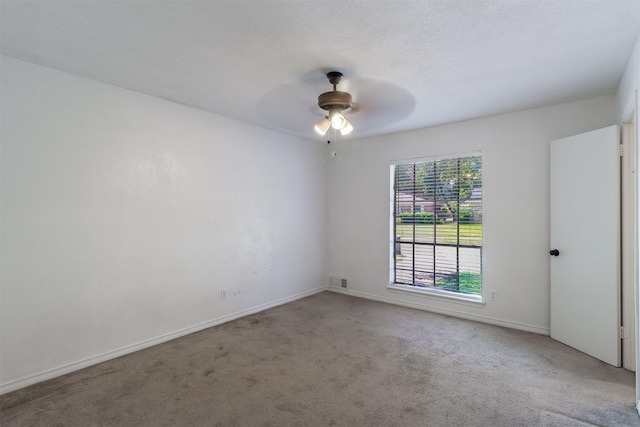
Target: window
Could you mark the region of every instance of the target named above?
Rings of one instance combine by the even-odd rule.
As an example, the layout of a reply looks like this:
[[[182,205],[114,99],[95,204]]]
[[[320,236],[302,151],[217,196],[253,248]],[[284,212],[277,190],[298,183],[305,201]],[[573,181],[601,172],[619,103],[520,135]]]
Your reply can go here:
[[[470,295],[480,295],[482,282],[482,168],[480,155],[465,157],[449,158],[392,165],[393,191],[393,234],[394,238],[393,273],[394,284],[407,285],[417,289],[435,289]]]

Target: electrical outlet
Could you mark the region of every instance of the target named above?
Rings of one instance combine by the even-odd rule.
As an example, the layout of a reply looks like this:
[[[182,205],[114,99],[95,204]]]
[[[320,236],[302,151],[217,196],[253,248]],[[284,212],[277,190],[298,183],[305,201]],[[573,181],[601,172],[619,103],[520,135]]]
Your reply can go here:
[[[497,292],[496,290],[492,290],[490,293],[490,300],[493,301],[497,301]]]
[[[227,298],[227,289],[221,289],[221,300],[223,300]]]

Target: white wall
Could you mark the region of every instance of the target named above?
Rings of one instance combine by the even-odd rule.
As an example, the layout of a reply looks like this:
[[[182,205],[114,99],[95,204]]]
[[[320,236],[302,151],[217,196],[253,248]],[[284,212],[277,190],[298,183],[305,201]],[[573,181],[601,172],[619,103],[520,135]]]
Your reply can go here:
[[[635,93],[640,87],[640,33],[636,40],[635,45],[622,78],[619,84],[618,91],[618,101],[619,121],[623,122],[629,119],[628,115],[633,109],[635,101]]]
[[[549,330],[549,141],[611,125],[616,123],[616,97],[609,96],[451,124],[409,132],[353,141],[342,140],[328,149],[338,153],[328,164],[328,275],[348,278],[350,294],[407,305],[546,334]],[[487,301],[485,306],[453,302],[441,298],[409,294],[389,290],[389,181],[389,164],[394,160],[469,152],[481,149],[483,158],[483,219],[484,223],[483,284],[485,300],[489,289],[498,291],[498,301]]]
[[[0,383],[2,393],[244,314],[312,293],[324,287],[325,211],[324,146],[249,125],[176,104],[2,56],[2,74],[1,339]],[[220,289],[227,288],[229,297],[221,302]]]

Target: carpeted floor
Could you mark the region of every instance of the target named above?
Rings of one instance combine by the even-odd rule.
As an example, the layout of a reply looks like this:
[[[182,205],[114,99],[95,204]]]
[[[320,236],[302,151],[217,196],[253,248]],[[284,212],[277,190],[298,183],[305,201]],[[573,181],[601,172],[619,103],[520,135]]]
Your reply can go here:
[[[634,374],[608,365],[543,336],[356,298],[326,292],[215,327],[39,384],[0,397],[1,426],[423,426],[640,426],[640,420],[634,408]]]

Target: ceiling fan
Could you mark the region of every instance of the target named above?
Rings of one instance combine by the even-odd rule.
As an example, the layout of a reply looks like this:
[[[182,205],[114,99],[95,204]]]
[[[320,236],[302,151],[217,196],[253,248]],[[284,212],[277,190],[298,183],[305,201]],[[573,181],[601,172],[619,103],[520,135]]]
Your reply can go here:
[[[328,111],[328,115],[321,119],[315,126],[315,131],[321,135],[325,135],[330,127],[340,131],[341,135],[347,135],[353,131],[353,127],[349,121],[343,116],[342,111],[351,108],[352,97],[349,93],[335,90],[344,75],[336,71],[332,71],[326,74],[329,81],[333,86],[333,91],[323,93],[318,96],[318,106],[324,110]]]

